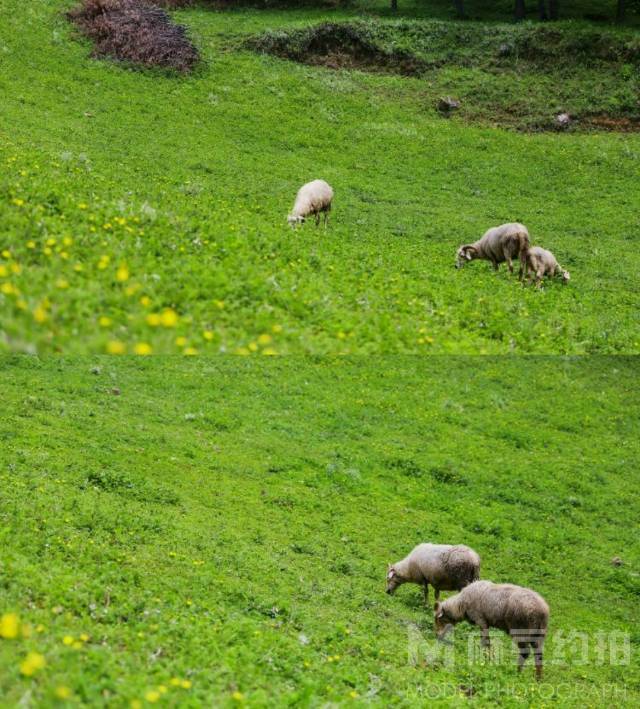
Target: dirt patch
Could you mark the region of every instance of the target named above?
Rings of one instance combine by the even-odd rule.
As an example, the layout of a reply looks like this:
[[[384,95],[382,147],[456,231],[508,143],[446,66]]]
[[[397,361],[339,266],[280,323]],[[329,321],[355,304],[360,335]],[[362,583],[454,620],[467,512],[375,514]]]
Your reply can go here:
[[[148,2],[137,0],[83,0],[81,5],[68,13],[69,19],[76,24],[83,33],[94,42],[93,56],[102,58],[106,57],[144,67],[160,67],[182,72],[190,72],[199,60],[199,52],[189,39],[184,27],[174,23],[164,10]]]
[[[604,115],[594,115],[583,118],[583,123],[588,126],[609,131],[628,132],[640,132],[640,118],[630,118],[628,117],[616,118]]]
[[[406,76],[420,75],[430,66],[409,51],[385,49],[376,44],[363,28],[354,25],[334,23],[325,23],[308,29],[295,32],[271,32],[259,37],[248,40],[246,46],[252,50],[307,64],[325,66],[332,69],[361,69],[371,72],[400,74]]]

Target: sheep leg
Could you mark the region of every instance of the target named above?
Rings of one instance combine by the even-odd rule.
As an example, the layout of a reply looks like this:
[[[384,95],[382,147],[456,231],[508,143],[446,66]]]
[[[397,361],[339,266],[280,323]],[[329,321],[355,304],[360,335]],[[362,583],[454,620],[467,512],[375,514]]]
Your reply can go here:
[[[544,274],[543,270],[539,269],[536,273],[536,288],[540,289],[542,286],[542,279]]]
[[[508,267],[510,274],[513,274],[513,265],[512,260],[510,256],[506,256],[506,259]]]
[[[316,227],[319,226],[320,220],[320,214],[321,213],[317,212],[315,214],[315,221]]]
[[[329,211],[327,210],[325,210],[324,215],[324,227],[326,228],[328,223],[329,215]]]
[[[542,657],[544,642],[544,637],[538,637],[535,641],[531,643],[534,649],[534,656],[536,675],[536,680],[539,681],[542,679],[543,671],[543,657]]]
[[[518,660],[518,671],[521,672],[524,664],[529,656],[531,649],[528,641],[524,642],[518,642],[519,653]]]
[[[492,260],[491,262],[494,270],[495,271],[497,272],[499,269],[499,265],[496,261]]]
[[[488,655],[491,656],[491,649],[490,642],[489,631],[488,627],[481,627],[481,646],[486,649]]]

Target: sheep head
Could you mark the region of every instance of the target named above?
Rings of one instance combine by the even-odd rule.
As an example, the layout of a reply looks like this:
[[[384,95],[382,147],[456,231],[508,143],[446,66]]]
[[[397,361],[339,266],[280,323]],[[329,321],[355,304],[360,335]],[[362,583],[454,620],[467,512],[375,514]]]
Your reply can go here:
[[[443,640],[448,633],[453,627],[455,623],[454,619],[448,614],[443,603],[436,602],[434,606],[434,624],[436,635],[439,640]]]
[[[405,582],[398,573],[396,569],[393,565],[388,565],[386,580],[387,581],[386,588],[386,593],[392,596],[397,587],[401,585]]]
[[[477,258],[477,248],[470,244],[460,246],[457,252],[456,265],[455,263],[456,268],[461,268],[466,262]]]

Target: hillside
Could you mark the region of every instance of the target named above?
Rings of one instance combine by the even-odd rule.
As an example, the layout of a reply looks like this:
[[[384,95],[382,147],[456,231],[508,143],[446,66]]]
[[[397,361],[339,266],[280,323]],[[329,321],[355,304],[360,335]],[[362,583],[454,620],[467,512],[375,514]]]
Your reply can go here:
[[[553,369],[545,357],[521,361],[503,358],[380,358],[334,361],[123,359],[66,359],[4,358],[0,374],[5,414],[0,421],[0,538],[0,615],[14,612],[31,631],[29,638],[0,639],[0,696],[8,707],[27,697],[36,706],[51,706],[60,687],[71,692],[71,704],[122,706],[159,699],[167,706],[371,704],[377,706],[426,704],[434,695],[453,706],[473,697],[474,706],[517,705],[601,706],[613,696],[617,706],[637,706],[640,696],[638,610],[640,550],[637,535],[640,440],[637,388],[637,361],[599,358],[557,361]],[[552,609],[545,683],[534,687],[532,667],[518,680],[510,648],[495,634],[496,662],[466,662],[471,625],[456,629],[453,662],[431,658],[431,614],[423,610],[419,587],[402,587],[393,598],[384,593],[386,563],[399,559],[417,542],[430,539],[467,542],[482,554],[484,577],[533,586],[546,597]],[[616,637],[627,637],[631,664],[610,663],[609,650]],[[20,664],[29,650],[43,656],[47,665],[29,677],[20,675]],[[605,661],[598,661],[597,633],[605,633]],[[582,636],[588,637],[588,658],[579,655]]]
[[[64,17],[73,2],[5,0],[0,11],[0,165],[0,349],[5,352],[116,353],[533,353],[638,353],[638,255],[633,245],[638,232],[639,172],[637,37],[632,10],[628,28],[570,18],[550,26],[509,24],[503,5],[485,17],[469,2],[470,22],[453,22],[449,4],[403,4],[393,18],[384,3],[346,7],[216,12],[201,4],[174,12],[203,58],[192,75],[176,76],[90,58],[92,47]],[[418,75],[361,71],[347,62],[334,69],[285,60],[254,51],[247,44],[275,36],[286,38],[328,22],[365,26],[379,52],[406,52],[422,69]],[[571,285],[551,283],[541,292],[523,288],[503,270],[496,277],[485,262],[454,272],[456,247],[476,239],[490,226],[513,220],[525,222],[535,242],[551,249],[572,275]],[[330,181],[336,193],[332,222],[326,233],[310,225],[291,233],[285,221],[299,185],[317,176]],[[443,94],[461,99],[460,112],[448,119],[437,113],[437,102]],[[577,115],[568,132],[549,130],[560,110]],[[580,17],[594,13],[587,2]]]

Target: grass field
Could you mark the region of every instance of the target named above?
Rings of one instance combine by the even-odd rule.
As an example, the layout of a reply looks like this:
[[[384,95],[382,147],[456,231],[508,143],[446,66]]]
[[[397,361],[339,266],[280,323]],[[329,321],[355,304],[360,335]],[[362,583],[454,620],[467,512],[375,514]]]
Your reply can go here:
[[[321,360],[126,358],[65,359],[3,358],[0,376],[4,414],[0,422],[0,617],[0,635],[8,628],[7,614],[17,614],[29,637],[0,638],[0,695],[3,705],[48,706],[70,691],[69,704],[124,706],[159,702],[170,706],[370,704],[408,706],[439,696],[445,704],[502,705],[637,706],[640,699],[638,612],[640,548],[637,535],[640,438],[636,359],[458,358],[386,358]],[[386,564],[403,556],[415,543],[429,539],[466,542],[483,555],[483,577],[529,585],[543,594],[552,608],[545,683],[534,687],[532,666],[518,679],[512,655],[495,662],[467,663],[468,624],[456,628],[453,666],[419,653],[417,666],[408,661],[412,638],[431,639],[431,617],[421,606],[421,589],[405,585],[393,598],[383,593]],[[561,652],[561,638],[602,632],[627,634],[632,662],[618,665],[599,660],[593,644],[583,663],[574,637],[569,655]],[[44,668],[31,660],[25,677],[20,668],[29,651],[45,658]],[[617,554],[623,566],[610,565]]]
[[[557,110],[593,104],[621,117],[638,105],[637,65],[623,61],[605,66],[582,59],[551,83],[529,65],[519,78],[517,63],[498,79],[484,56],[488,26],[501,38],[523,30],[507,24],[503,5],[481,22],[464,23],[463,34],[485,38],[467,59],[473,66],[453,62],[424,76],[409,78],[307,66],[248,51],[243,42],[265,33],[366,16],[386,27],[390,14],[383,3],[344,9],[218,12],[197,8],[175,12],[203,54],[203,65],[188,79],[134,70],[89,58],[90,49],[63,17],[73,3],[60,0],[4,0],[0,13],[0,255],[0,349],[11,352],[112,353],[528,353],[635,353],[639,352],[637,277],[640,267],[637,248],[640,154],[639,134],[606,132],[530,133],[494,127],[508,115],[552,118]],[[452,267],[457,246],[480,236],[490,226],[513,219],[526,223],[534,241],[552,249],[573,277],[569,288],[553,282],[541,293],[521,289],[515,280],[478,262],[457,274]],[[309,225],[293,234],[284,221],[299,184],[316,177],[326,178],[336,190],[333,222],[326,233]],[[614,45],[634,42],[632,30],[568,20],[556,25],[566,38],[594,31]],[[405,23],[450,20],[450,5],[399,3]],[[464,97],[460,115],[445,121],[434,108],[442,92]],[[435,52],[446,59],[446,45]]]

